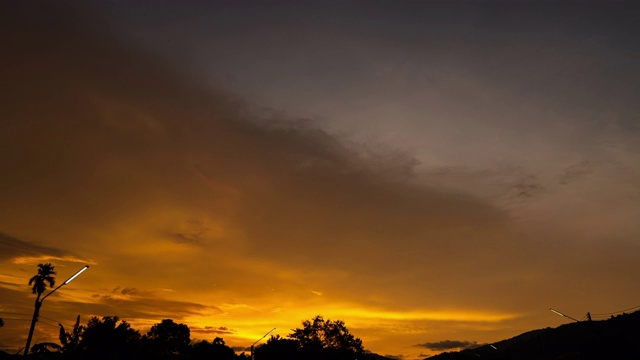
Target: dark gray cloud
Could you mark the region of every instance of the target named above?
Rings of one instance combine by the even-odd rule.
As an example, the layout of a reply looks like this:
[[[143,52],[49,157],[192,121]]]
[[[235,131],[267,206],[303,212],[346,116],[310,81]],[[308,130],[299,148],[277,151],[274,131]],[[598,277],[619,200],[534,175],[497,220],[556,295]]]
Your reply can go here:
[[[294,267],[301,273],[311,268],[350,269],[369,272],[373,276],[407,262],[417,263],[426,257],[439,258],[459,247],[469,249],[481,243],[455,229],[466,229],[485,241],[501,242],[500,224],[508,220],[504,213],[492,205],[466,193],[452,193],[437,187],[421,187],[410,183],[416,162],[410,155],[366,153],[303,120],[272,118],[256,112],[234,97],[201,85],[189,77],[179,76],[180,71],[120,44],[115,38],[83,31],[69,32],[55,20],[47,19],[51,27],[41,48],[50,55],[11,53],[21,57],[19,78],[10,78],[9,108],[6,124],[8,132],[25,134],[23,138],[7,138],[8,154],[21,152],[28,167],[15,165],[0,181],[8,202],[39,210],[50,221],[69,222],[88,227],[126,221],[159,205],[184,208],[218,218],[229,228],[238,230],[247,244],[247,254]],[[162,236],[177,244],[209,244],[214,236],[198,223],[158,230]],[[445,267],[469,263],[458,249],[459,261],[449,260]],[[35,37],[34,32],[23,31],[17,38]],[[185,282],[198,282],[198,277],[186,277]],[[38,215],[24,209],[21,216]],[[64,26],[77,26],[78,19]],[[16,25],[23,30],[31,23]],[[389,265],[386,269],[377,265],[381,262]],[[353,262],[354,255],[364,261]],[[25,82],[38,85],[26,88]]]
[[[520,166],[504,166],[497,168],[485,168],[475,169],[471,167],[442,167],[429,170],[424,176],[423,181],[433,183],[439,186],[463,191],[470,190],[482,197],[503,204],[517,204],[538,198],[546,192],[546,185],[540,180],[536,174]]]
[[[565,185],[578,181],[586,177],[594,172],[592,164],[588,161],[583,161],[572,165],[566,168],[564,172],[559,176],[559,180],[560,184]]]
[[[395,355],[385,354],[384,357],[390,359],[396,360],[400,360],[404,359],[404,356],[402,355]]]
[[[200,221],[195,219],[191,219],[179,225],[179,231],[167,231],[166,234],[170,240],[180,244],[185,244],[197,246],[205,245],[211,231],[209,228]],[[195,169],[193,170],[197,172],[199,170]],[[203,176],[207,175],[202,174]]]
[[[112,294],[133,295],[139,295],[143,294],[146,295],[150,295],[151,293],[152,292],[144,291],[139,291],[138,289],[130,287],[125,287],[123,288],[119,286],[116,286],[111,292]]]
[[[202,243],[201,240],[191,234],[177,233],[169,233],[170,238],[174,241],[178,243],[185,244],[199,245]]]
[[[136,288],[124,288],[121,292],[121,294],[125,295],[134,294],[138,294],[138,292]]]
[[[111,315],[117,315],[126,321],[127,318],[144,319],[154,319],[171,318],[176,320],[180,320],[188,316],[200,315],[206,312],[220,313],[222,311],[215,306],[202,304],[194,302],[169,300],[156,296],[149,296],[141,297],[127,296],[126,298],[109,295],[93,294],[94,302],[90,303],[70,302],[61,302],[72,306],[79,311],[86,314],[96,314],[100,316]]]
[[[35,244],[0,232],[0,260],[5,260],[20,257],[52,257],[61,258],[67,256],[72,256],[71,254],[61,249]]]
[[[477,342],[453,340],[442,340],[444,341],[432,342],[428,342],[416,345],[417,346],[426,348],[431,350],[438,351],[442,351],[456,349],[465,349],[474,348],[480,346]]]
[[[192,333],[207,334],[233,334],[237,333],[237,330],[222,326],[214,327],[216,326],[206,326],[202,327],[190,327]]]
[[[537,179],[537,177],[533,175],[530,175],[525,177],[517,179],[517,182],[513,186],[512,191],[514,198],[527,199],[533,197],[539,194],[544,188]]]

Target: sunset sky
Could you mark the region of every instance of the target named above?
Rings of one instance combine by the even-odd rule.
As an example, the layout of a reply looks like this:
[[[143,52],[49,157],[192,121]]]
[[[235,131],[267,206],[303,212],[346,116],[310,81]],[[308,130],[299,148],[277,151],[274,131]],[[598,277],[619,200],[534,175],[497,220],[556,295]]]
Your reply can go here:
[[[420,359],[443,351],[502,340],[532,329],[557,326],[570,320],[549,312],[552,307],[579,319],[587,313],[603,314],[640,305],[640,28],[637,5],[625,3],[501,1],[386,1],[116,1],[87,3],[6,1],[0,14],[0,80],[0,318],[0,350],[15,352],[25,345],[35,297],[27,283],[41,262],[54,263],[59,284],[87,263],[89,270],[45,300],[32,342],[57,341],[58,322],[71,327],[79,313],[83,324],[92,316],[118,315],[143,333],[166,317],[190,326],[193,341],[223,337],[229,346],[247,347],[272,328],[283,337],[315,315],[342,320],[368,351],[405,359]]]

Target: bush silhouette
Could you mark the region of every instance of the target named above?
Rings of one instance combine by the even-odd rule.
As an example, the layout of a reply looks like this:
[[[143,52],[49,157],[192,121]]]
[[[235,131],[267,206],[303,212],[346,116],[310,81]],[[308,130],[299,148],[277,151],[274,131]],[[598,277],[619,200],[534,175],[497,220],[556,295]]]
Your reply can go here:
[[[271,337],[267,343],[256,349],[256,360],[271,360],[280,359],[295,360],[299,359],[312,360],[328,359],[343,360],[354,360],[363,355],[364,351],[361,340],[353,336],[342,321],[325,320],[322,316],[318,315],[312,319],[303,321],[302,328],[295,329],[287,338]]]

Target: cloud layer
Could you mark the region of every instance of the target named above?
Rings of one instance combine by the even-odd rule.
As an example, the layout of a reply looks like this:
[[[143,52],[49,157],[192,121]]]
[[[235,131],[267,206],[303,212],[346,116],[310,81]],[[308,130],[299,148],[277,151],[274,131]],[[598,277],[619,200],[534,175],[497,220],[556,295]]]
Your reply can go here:
[[[116,315],[142,329],[169,317],[189,324],[195,337],[209,339],[223,335],[229,344],[242,347],[275,326],[285,335],[302,320],[319,314],[346,321],[352,331],[381,352],[415,351],[415,343],[436,351],[473,345],[463,341],[423,342],[430,338],[472,338],[481,341],[548,323],[536,312],[551,303],[568,306],[577,298],[587,298],[594,307],[634,297],[627,284],[634,278],[637,228],[631,220],[637,213],[637,133],[611,129],[597,138],[603,141],[590,159],[490,167],[452,166],[421,167],[419,153],[374,148],[336,135],[316,122],[265,111],[198,78],[196,69],[185,69],[122,40],[118,30],[96,9],[79,5],[15,5],[7,13],[30,16],[4,16],[1,38],[7,55],[0,59],[0,73],[7,90],[2,100],[0,176],[0,268],[1,311],[29,315],[32,298],[25,284],[39,262],[53,261],[61,278],[74,273],[80,262],[93,264],[90,270],[47,301],[43,315],[58,320]],[[6,344],[21,344],[27,321],[5,322],[14,335]],[[55,337],[55,328],[39,327],[38,338]],[[502,125],[491,122],[479,134]],[[404,344],[402,350],[389,349],[389,344]]]

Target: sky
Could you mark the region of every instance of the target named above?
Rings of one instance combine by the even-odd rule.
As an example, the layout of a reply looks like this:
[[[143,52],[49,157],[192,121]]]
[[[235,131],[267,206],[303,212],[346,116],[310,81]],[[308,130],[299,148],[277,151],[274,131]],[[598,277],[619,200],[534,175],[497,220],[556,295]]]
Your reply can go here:
[[[404,359],[420,359],[440,352],[502,340],[532,329],[557,326],[570,321],[549,311],[550,307],[576,318],[610,313],[640,305],[640,87],[640,29],[637,5],[621,2],[370,1],[60,2],[7,2],[0,23],[2,96],[0,100],[0,318],[0,349],[14,353],[25,344],[35,297],[27,283],[40,263],[54,263],[59,284],[87,263],[90,269],[44,301],[33,342],[57,341],[58,323],[71,327],[79,313],[83,324],[92,316],[118,315],[143,333],[166,317],[190,326],[193,341],[223,337],[228,345],[245,349],[272,328],[283,337],[315,315],[342,321],[369,351]]]

